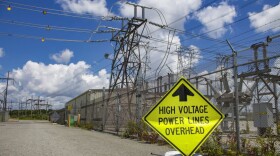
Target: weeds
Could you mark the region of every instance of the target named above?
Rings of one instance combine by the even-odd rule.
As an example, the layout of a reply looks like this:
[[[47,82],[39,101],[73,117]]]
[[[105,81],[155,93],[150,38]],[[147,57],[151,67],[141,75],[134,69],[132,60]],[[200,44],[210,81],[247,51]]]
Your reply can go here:
[[[276,156],[276,143],[280,140],[278,136],[273,135],[272,129],[267,129],[264,136],[260,136],[255,139],[250,139],[245,137],[241,137],[241,147],[243,152],[239,153],[236,151],[237,147],[237,142],[235,133],[231,133],[224,137],[222,137],[222,132],[218,129],[216,129],[198,150],[198,152],[208,156],[224,156],[222,155],[231,156],[261,156],[263,155],[268,156]],[[155,143],[161,144],[166,144],[166,140],[159,139],[159,135],[155,132],[150,132],[146,124],[141,121],[138,125],[134,122],[130,120],[127,125],[125,132],[123,133],[123,137],[127,138],[131,138],[145,141],[145,142],[154,144]],[[250,131],[245,131],[248,132]]]
[[[274,156],[276,153],[276,142],[279,141],[279,137],[273,135],[273,132],[271,128],[267,129],[264,136],[266,137],[259,137],[256,139],[257,143],[260,145],[260,151],[259,151],[261,155]]]
[[[221,139],[221,132],[217,129],[216,129],[205,142],[200,148],[198,151],[201,153],[206,153],[210,156],[219,156],[223,155],[224,152],[223,151]]]
[[[138,140],[142,140],[153,144],[158,142],[158,139],[159,135],[155,132],[149,132],[148,129],[147,125],[145,123],[141,122],[138,124],[137,124],[133,121],[129,121],[131,122],[128,122],[126,129],[122,136],[125,138],[130,138],[134,139],[137,138]]]
[[[93,128],[93,124],[89,123],[85,123],[87,124],[81,124],[77,126],[81,128],[83,129],[90,130],[94,129]]]

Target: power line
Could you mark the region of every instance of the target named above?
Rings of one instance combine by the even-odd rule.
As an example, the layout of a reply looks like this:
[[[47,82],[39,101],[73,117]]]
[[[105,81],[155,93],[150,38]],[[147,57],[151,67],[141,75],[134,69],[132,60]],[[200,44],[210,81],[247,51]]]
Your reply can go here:
[[[274,5],[273,7],[269,7],[258,13],[246,16],[235,21],[231,23],[224,25],[224,26],[213,29],[198,35],[197,37],[205,35],[210,33],[214,31],[216,31],[223,28],[237,23],[249,18],[250,17],[255,16],[261,13],[265,12],[270,9],[277,6],[278,4]],[[183,42],[187,40],[193,39],[195,37],[190,38],[185,40],[183,40]]]
[[[44,25],[32,23],[16,21],[14,20],[10,20],[0,19],[0,23],[12,24],[14,25],[25,26],[30,27],[43,29],[48,30],[59,30],[64,31],[77,32],[90,33],[93,31],[89,29],[76,28],[64,27],[49,25]]]
[[[95,30],[80,28],[63,27],[59,26],[50,25],[34,24],[36,23],[23,22],[19,21],[11,20],[0,19],[0,23],[10,24],[22,26],[31,27],[35,28],[44,29],[49,31],[52,30],[65,31],[81,33],[111,33],[117,31],[115,30],[98,30],[100,31]]]
[[[267,23],[255,28],[256,29],[251,29],[247,31],[245,31],[241,33],[229,38],[230,39],[236,38],[241,36],[252,31],[256,30],[273,23],[279,21],[280,19],[276,19],[276,20],[271,21]],[[244,39],[237,41],[239,42],[232,42],[232,44],[234,44],[238,46],[239,47],[243,47],[245,46],[241,46],[237,43],[241,43],[240,42],[245,40],[249,38],[249,37],[246,37],[247,38],[242,38]],[[212,45],[209,47],[201,49],[199,50],[204,50],[209,49],[217,45],[218,44],[213,44],[215,45]],[[159,41],[161,40],[151,38],[150,40],[152,40],[157,41],[162,43],[166,43],[166,41]],[[268,30],[266,32],[270,30],[272,30],[277,28],[280,26],[276,26],[278,27],[271,28]],[[217,50],[211,50],[213,51],[208,51],[206,52],[211,53]],[[251,36],[249,36],[251,37],[257,35],[255,34]],[[180,45],[178,44],[172,43],[174,44],[172,45]],[[241,45],[244,45],[244,42],[242,42],[243,44]],[[223,41],[224,43],[226,42],[224,41]],[[248,41],[251,42],[253,41]],[[215,48],[217,49],[217,47]]]
[[[56,38],[52,38],[35,36],[20,34],[8,33],[4,32],[0,32],[0,36],[6,36],[10,37],[23,38],[33,39],[40,40],[43,42],[48,41],[53,41],[66,42],[70,42],[85,43],[102,42],[106,42],[110,41],[106,39],[102,40],[78,40],[70,39]]]
[[[254,35],[250,35],[235,42],[231,42],[234,43],[238,43],[242,42],[242,44],[250,43],[257,40],[265,38],[262,36],[261,38],[249,40],[247,40],[255,36],[262,35],[262,34],[272,30],[276,29],[280,27],[280,25],[279,25],[275,27],[273,27],[265,31],[253,34]],[[263,26],[267,26],[267,25],[279,20],[280,20],[280,19],[276,19],[278,20],[272,21],[270,22],[256,28],[257,29],[253,29],[246,31],[243,32],[243,33],[235,35],[235,36],[228,38],[231,39],[236,38],[255,30],[262,28]],[[208,52],[212,52],[217,51],[217,49],[221,51],[224,46],[219,46],[217,47],[211,46],[215,48],[214,50]],[[229,51],[230,49],[228,46],[226,50],[224,48],[224,51]]]
[[[276,20],[271,21],[260,26],[256,27],[254,28],[256,29],[250,29],[246,31],[240,32],[242,33],[236,34],[236,35],[229,38],[228,39],[230,40],[244,35],[248,33],[256,30],[273,23],[279,21],[280,19],[276,19]],[[269,29],[263,32],[266,32],[270,30],[272,30],[276,28],[280,27],[280,25],[277,25],[279,26],[269,28]],[[262,32],[258,32],[260,33],[255,33],[257,34],[264,33]],[[238,42],[234,42],[232,43],[236,43]],[[245,38],[246,39],[249,37]],[[219,47],[221,47],[220,45]]]
[[[216,17],[218,18],[212,19],[210,20],[205,23],[206,24],[212,23],[213,22],[230,14],[234,11],[233,10],[228,12],[224,13],[226,14],[221,14],[223,15]],[[259,0],[254,0],[252,1],[251,1],[241,6],[239,9],[243,9],[252,4],[256,2],[257,1]],[[203,26],[204,25],[200,23],[200,24],[194,26],[190,28],[188,28],[189,32],[191,30],[194,30],[198,28]]]
[[[187,16],[191,16],[189,15],[191,14],[195,14],[194,13],[199,11],[200,10],[201,10],[205,7],[210,5],[217,1],[218,0],[214,0],[201,7],[199,9],[195,11],[190,13],[190,14],[187,14],[177,19],[166,25],[166,26],[170,25],[169,26],[183,19]],[[161,29],[156,29],[156,30],[150,33],[151,34],[155,33],[157,31]]]
[[[215,41],[219,43],[224,43],[226,42],[216,39],[206,36],[203,35],[207,34],[211,32],[201,34],[197,34],[199,35],[189,32],[191,30],[197,29],[199,27],[204,26],[201,24],[198,26],[196,26],[192,28],[188,29],[188,31],[182,30],[174,28],[167,26],[165,27],[170,29],[173,30],[177,31],[175,32],[180,32],[178,33],[194,36],[191,39],[199,37],[203,39],[209,40],[211,41]],[[233,12],[231,11],[229,12],[227,12],[227,13],[220,16],[206,23],[210,23],[218,19],[226,16],[231,13]],[[255,1],[252,1],[240,7],[240,9],[244,8],[252,4],[254,4],[252,3],[258,0],[253,0]],[[186,40],[182,40],[181,43],[187,40],[190,40],[188,39],[184,39]],[[151,34],[155,32],[154,30],[152,33],[151,31]],[[219,29],[221,29],[220,27]],[[212,31],[211,29],[210,31]]]
[[[11,3],[14,4],[18,4],[24,6],[32,7],[42,9],[46,9],[50,10],[61,11],[61,10],[52,9],[46,8],[36,7],[28,5],[24,5],[17,3]],[[212,41],[214,40],[210,38],[210,39],[208,37],[208,40],[213,40]],[[219,41],[219,43],[224,43],[221,41]],[[73,31],[75,30],[71,30],[69,31]],[[59,29],[59,28],[58,27],[58,29]],[[194,36],[195,36],[195,35],[194,34]],[[197,35],[196,34],[196,36],[197,36]]]
[[[70,17],[86,19],[95,20],[99,20],[103,18],[103,16],[96,16],[100,18],[98,18],[92,17],[92,14],[83,13],[82,15],[88,15],[86,16],[81,16],[76,15],[77,13],[71,11],[67,11],[55,9],[50,8],[40,7],[32,5],[30,5],[19,3],[8,1],[10,2],[8,2],[4,0],[0,0],[2,3],[6,3],[4,4],[1,4],[0,5],[7,6],[5,4],[13,4],[11,7],[20,9],[25,10],[31,11],[38,12],[42,13],[42,15],[50,14],[62,16],[66,16]]]
[[[216,28],[201,34],[197,35],[194,34],[186,31],[173,28],[167,27],[174,30],[175,30],[180,33],[192,34],[190,35],[194,36],[188,39],[182,40],[181,43],[187,40],[188,40],[199,37],[205,39],[205,36],[204,35],[217,30],[222,28],[225,26],[217,28]],[[266,9],[261,12],[251,15],[249,15],[231,23],[226,25],[227,26],[237,23],[246,19],[252,16],[254,16],[258,14],[268,10],[272,8],[268,8]],[[257,0],[255,0],[250,2],[240,7],[240,8],[244,8],[252,4]],[[229,12],[211,21],[209,21],[209,23],[214,21],[227,15],[231,13],[233,11]],[[225,41],[222,41],[216,40],[219,43],[225,43]],[[216,39],[212,39],[208,37],[208,40],[216,41],[214,40]],[[273,6],[273,7],[277,6],[277,4]],[[240,45],[236,44],[238,45],[236,46],[242,46]],[[193,27],[196,28],[198,27]],[[232,43],[235,44],[237,43]],[[191,29],[192,31],[192,28]]]

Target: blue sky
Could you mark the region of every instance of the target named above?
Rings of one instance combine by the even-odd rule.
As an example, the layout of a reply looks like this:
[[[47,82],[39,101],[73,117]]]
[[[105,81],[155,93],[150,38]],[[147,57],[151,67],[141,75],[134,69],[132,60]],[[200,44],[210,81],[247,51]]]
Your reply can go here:
[[[111,64],[111,60],[103,58],[106,53],[113,54],[114,50],[110,43],[111,34],[91,33],[96,30],[108,30],[103,26],[121,28],[121,23],[117,21],[107,21],[102,19],[116,16],[133,17],[133,7],[124,3],[127,1],[85,0],[49,0],[45,1],[31,0],[0,0],[0,76],[4,78],[9,70],[17,83],[9,90],[11,100],[23,100],[32,96],[40,96],[48,99],[58,107],[71,98],[90,88],[97,88],[108,87]],[[278,0],[231,0],[223,1],[217,0],[197,1],[189,0],[141,0],[132,2],[155,8],[145,12],[149,21],[165,25],[167,29],[161,29],[149,24],[144,33],[152,38],[148,42],[153,49],[150,53],[150,73],[153,73],[161,60],[164,56],[164,52],[167,48],[167,44],[161,41],[168,41],[177,44],[171,46],[171,51],[175,51],[179,45],[190,48],[198,52],[198,57],[192,60],[198,72],[210,71],[215,69],[215,57],[220,54],[226,55],[231,53],[230,49],[224,42],[228,38],[236,49],[248,48],[257,39],[276,34],[280,32],[279,23],[280,6]],[[177,56],[173,53],[168,58],[166,62],[173,71],[177,71]],[[165,75],[169,70],[165,65],[159,75]],[[106,40],[108,42],[85,42],[89,40],[93,41]],[[0,86],[1,92],[4,88],[3,81]],[[176,29],[175,33],[169,29]],[[154,42],[158,39],[162,42]],[[69,40],[76,40],[70,43]],[[10,6],[11,10],[6,9]],[[42,38],[46,39],[43,43]],[[62,41],[53,41],[57,39]]]

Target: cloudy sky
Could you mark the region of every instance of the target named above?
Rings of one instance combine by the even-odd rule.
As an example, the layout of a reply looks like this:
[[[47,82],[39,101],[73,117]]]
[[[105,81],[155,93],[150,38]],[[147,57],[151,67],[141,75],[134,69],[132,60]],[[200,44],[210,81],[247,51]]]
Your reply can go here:
[[[46,1],[30,0],[0,0],[0,77],[6,77],[8,70],[14,81],[9,90],[9,101],[17,101],[32,97],[40,97],[48,100],[54,104],[54,108],[62,107],[65,102],[91,88],[108,88],[110,74],[111,60],[104,57],[105,54],[114,55],[114,43],[110,41],[112,34],[95,33],[101,30],[108,30],[108,27],[121,28],[121,21],[103,20],[114,16],[133,17],[135,9],[125,1],[93,0],[50,0]],[[259,38],[264,38],[269,35],[274,35],[280,32],[280,1],[272,0],[199,0],[141,0],[130,2],[149,7],[145,11],[145,17],[149,20],[143,32],[150,39],[143,39],[147,44],[147,48],[149,52],[149,69],[147,77],[151,78],[156,75],[164,75],[171,71],[177,72],[178,57],[175,52],[178,47],[183,46],[194,51],[196,56],[191,59],[191,66],[197,66],[197,72],[210,71],[216,69],[215,56],[230,54],[230,49],[224,42],[228,38],[236,49],[248,47]],[[5,86],[4,80],[0,83],[1,99]],[[164,29],[149,23],[149,21],[165,27]],[[141,18],[141,9],[138,7],[138,14]],[[94,42],[94,41],[106,40],[108,42]]]

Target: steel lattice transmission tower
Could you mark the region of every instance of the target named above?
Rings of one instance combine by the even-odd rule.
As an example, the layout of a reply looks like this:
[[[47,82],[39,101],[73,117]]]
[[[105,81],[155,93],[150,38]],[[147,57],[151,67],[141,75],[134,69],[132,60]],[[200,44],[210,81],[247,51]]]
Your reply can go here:
[[[177,70],[179,75],[182,76],[187,76],[187,73],[189,78],[191,77],[191,76],[194,60],[199,58],[197,50],[185,47],[180,46],[176,51],[178,56]]]
[[[147,22],[146,19],[134,17],[128,21],[126,25],[125,25],[112,37],[111,41],[115,41],[114,52],[114,56],[112,62],[110,82],[109,88],[109,92],[107,106],[111,96],[116,88],[121,89],[126,89],[127,97],[124,103],[128,103],[128,108],[129,118],[132,119],[133,117],[131,109],[131,101],[133,97],[133,94],[136,90],[136,85],[137,79],[141,70],[142,63],[141,63],[143,56],[141,56],[140,47],[140,41]]]
[[[185,74],[183,70],[186,68],[186,63],[184,59],[184,56],[186,52],[186,48],[185,50],[184,48],[180,46],[176,51],[178,56],[177,71],[180,76],[183,76]]]

